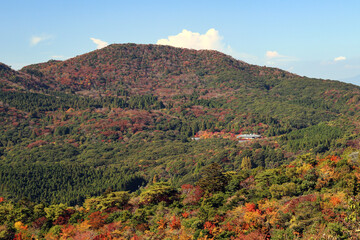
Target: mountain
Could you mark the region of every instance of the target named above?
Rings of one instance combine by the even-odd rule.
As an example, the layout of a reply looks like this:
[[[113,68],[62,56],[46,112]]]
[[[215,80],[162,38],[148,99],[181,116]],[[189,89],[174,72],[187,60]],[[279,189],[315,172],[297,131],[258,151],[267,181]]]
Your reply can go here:
[[[155,178],[163,181],[172,180],[177,186],[198,181],[201,169],[213,162],[221,164],[226,171],[240,170],[243,159],[250,158],[250,168],[273,168],[290,161],[304,153],[324,155],[330,152],[342,153],[348,147],[358,147],[360,92],[360,87],[340,82],[302,77],[279,69],[251,65],[216,51],[183,49],[166,46],[126,44],[114,44],[107,47],[63,61],[53,61],[27,66],[16,72],[4,64],[0,64],[0,120],[2,124],[0,128],[0,196],[16,199],[26,197],[34,201],[65,202],[74,205],[83,202],[85,196],[99,195],[107,189],[135,191]],[[262,136],[261,140],[239,143],[236,136],[241,133],[255,133]],[[201,141],[191,141],[194,136],[200,137]]]
[[[57,89],[69,89],[77,91],[85,90],[110,91],[124,87],[136,93],[158,93],[166,89],[171,89],[171,94],[180,93],[173,88],[180,88],[184,91],[191,91],[195,88],[209,87],[213,83],[220,78],[223,81],[236,82],[234,87],[251,86],[255,82],[261,85],[265,80],[266,76],[272,76],[272,78],[295,77],[293,74],[277,69],[255,66],[234,59],[226,55],[216,51],[202,50],[198,51],[194,50],[155,45],[113,44],[105,48],[98,50],[64,61],[51,61],[46,63],[31,65],[23,68],[21,72],[37,72],[45,79],[50,80],[57,84]]]
[[[4,64],[0,64],[0,239],[68,239],[116,239],[122,237],[129,239],[169,238],[198,239],[279,239],[358,238],[359,191],[360,107],[360,87],[342,82],[302,77],[279,69],[251,65],[216,51],[184,49],[157,45],[115,44],[63,61],[51,61],[27,66],[17,72]],[[255,133],[259,138],[248,140],[243,138]]]
[[[304,126],[309,126],[308,122],[317,123],[324,118],[330,119],[335,117],[342,111],[351,109],[338,104],[338,99],[333,99],[334,95],[342,98],[340,102],[344,103],[359,93],[359,87],[339,82],[312,79],[301,77],[279,69],[263,67],[248,64],[216,51],[202,50],[198,51],[194,50],[155,45],[115,44],[65,61],[51,61],[24,67],[21,72],[36,75],[53,90],[73,92],[79,95],[95,97],[106,96],[127,98],[128,96],[141,95],[154,95],[166,105],[183,104],[190,99],[198,101],[195,105],[209,106],[214,105],[229,108],[238,112],[253,112],[264,115],[270,114],[275,118],[287,118],[295,116],[305,122]],[[288,114],[295,110],[297,114]]]
[[[13,70],[8,66],[2,63],[0,63],[0,87],[2,90],[6,90],[24,89],[28,90],[33,89],[39,90],[48,88],[47,85],[40,81],[39,76],[37,76],[33,74],[25,73]]]

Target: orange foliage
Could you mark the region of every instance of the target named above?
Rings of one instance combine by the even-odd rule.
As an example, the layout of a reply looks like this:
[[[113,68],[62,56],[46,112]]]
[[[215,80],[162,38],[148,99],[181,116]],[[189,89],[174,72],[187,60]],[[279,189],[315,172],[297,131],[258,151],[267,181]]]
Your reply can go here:
[[[135,233],[132,238],[129,240],[140,240],[140,239]]]
[[[159,224],[158,229],[160,230],[164,230],[165,229],[167,225],[167,221],[163,220],[165,219],[161,219],[156,223]]]
[[[334,196],[332,198],[331,196],[330,202],[334,207],[341,203],[341,199],[337,198],[339,197]]]
[[[73,236],[74,236],[76,230],[75,227],[69,224],[69,225],[66,226],[61,229],[61,231],[60,235],[63,239],[67,239]]]
[[[248,212],[255,212],[256,210],[256,204],[254,203],[245,203],[245,207]]]
[[[95,212],[93,212],[93,213],[89,215],[89,224],[91,227],[95,229],[99,229],[101,227],[105,224],[105,220],[106,216],[103,216],[101,212],[99,211]]]
[[[188,218],[190,214],[187,212],[183,212],[182,215],[184,218]]]
[[[173,230],[180,229],[181,227],[181,223],[179,218],[178,218],[174,215],[172,218],[172,219],[169,225],[172,231]]]

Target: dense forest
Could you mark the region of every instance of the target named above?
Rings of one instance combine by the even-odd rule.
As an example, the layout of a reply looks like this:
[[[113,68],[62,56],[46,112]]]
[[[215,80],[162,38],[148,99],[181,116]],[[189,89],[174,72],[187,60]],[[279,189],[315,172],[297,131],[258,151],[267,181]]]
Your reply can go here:
[[[0,64],[0,239],[31,239],[32,234],[35,238],[56,239],[200,239],[271,239],[315,238],[334,239],[357,238],[359,175],[358,171],[360,87],[335,81],[307,78],[277,69],[251,65],[215,51],[201,51],[153,45],[114,44],[107,47],[64,61],[53,61],[27,66],[17,72],[4,64]],[[242,134],[258,134],[260,138],[249,140],[242,138]]]
[[[272,169],[252,168],[250,157],[243,158],[240,171],[225,171],[218,162],[210,164],[201,171],[202,177],[194,184],[184,184],[177,188],[172,181],[160,181],[156,174],[148,185],[131,193],[127,191],[114,191],[110,188],[98,196],[85,199],[82,205],[71,206],[62,203],[58,204],[34,203],[26,199],[14,202],[0,197],[0,238],[5,239],[155,239],[308,239],[356,239],[360,237],[358,229],[359,225],[360,203],[359,195],[360,187],[358,179],[359,173],[359,152],[346,151],[341,157],[330,155],[320,159],[310,154],[301,155],[291,162]]]

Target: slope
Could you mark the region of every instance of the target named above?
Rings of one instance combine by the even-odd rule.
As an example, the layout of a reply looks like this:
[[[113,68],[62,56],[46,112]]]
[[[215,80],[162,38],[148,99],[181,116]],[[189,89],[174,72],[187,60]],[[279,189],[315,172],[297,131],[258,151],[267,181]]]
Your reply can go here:
[[[177,185],[196,182],[201,176],[201,169],[214,162],[221,164],[227,172],[241,169],[243,159],[250,159],[251,168],[273,168],[291,160],[305,152],[321,155],[331,152],[340,153],[349,147],[359,147],[359,87],[345,83],[300,77],[282,70],[251,65],[215,51],[200,51],[153,45],[116,44],[64,61],[51,61],[26,67],[19,72],[4,67],[2,80],[7,84],[13,83],[11,76],[23,76],[22,80],[16,82],[17,86],[0,93],[0,158],[0,195],[16,199],[27,197],[35,201],[81,203],[85,196],[97,195],[109,188],[116,190],[135,190],[154,179],[170,180]],[[240,133],[257,133],[263,137],[255,142],[238,143],[236,135]],[[200,137],[201,141],[190,141],[195,135]]]

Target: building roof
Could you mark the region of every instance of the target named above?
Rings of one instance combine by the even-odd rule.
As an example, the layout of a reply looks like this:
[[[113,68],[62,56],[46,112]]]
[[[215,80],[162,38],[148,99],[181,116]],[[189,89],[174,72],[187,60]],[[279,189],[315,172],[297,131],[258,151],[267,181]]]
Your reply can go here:
[[[240,134],[242,135],[238,135],[237,138],[253,138],[251,139],[256,138],[260,138],[261,136],[262,135],[252,134]]]

